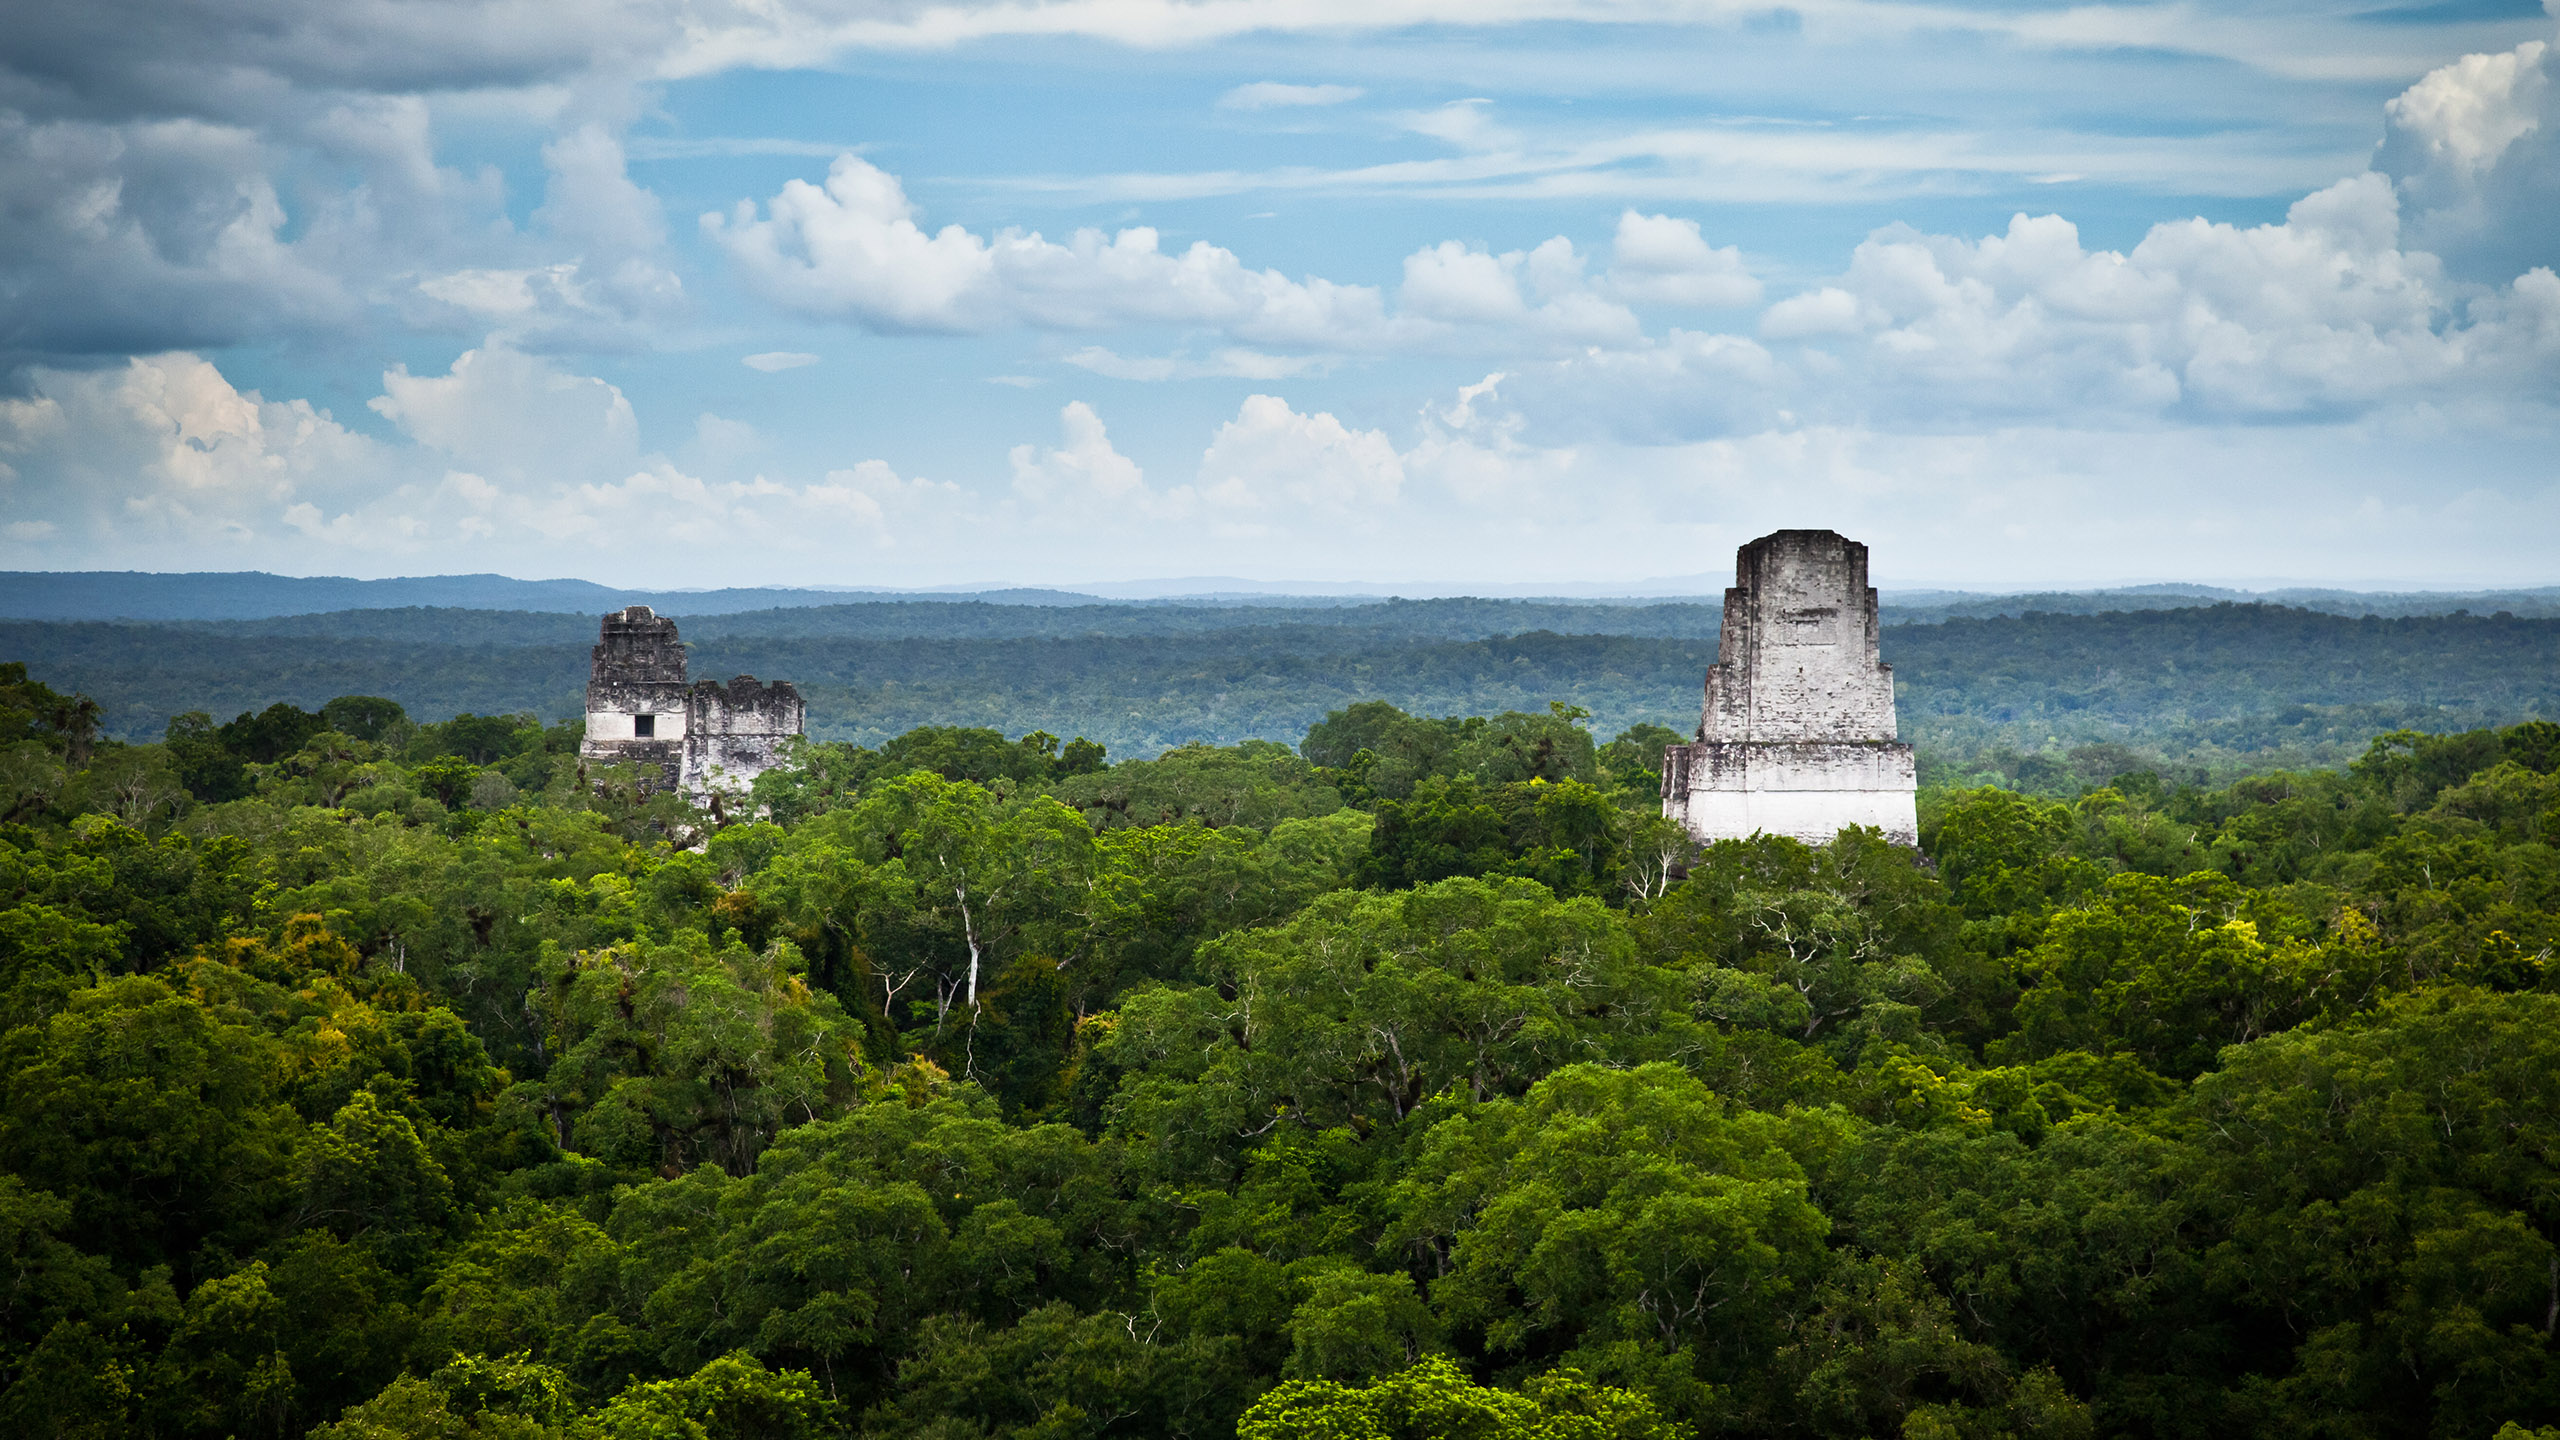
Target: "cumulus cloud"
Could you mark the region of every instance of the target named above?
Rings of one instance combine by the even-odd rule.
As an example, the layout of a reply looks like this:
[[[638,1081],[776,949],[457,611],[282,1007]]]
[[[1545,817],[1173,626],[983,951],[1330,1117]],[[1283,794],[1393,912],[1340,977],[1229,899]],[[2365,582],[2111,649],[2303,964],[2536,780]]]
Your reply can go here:
[[[1609,282],[1616,295],[1636,302],[1708,307],[1755,305],[1762,297],[1762,284],[1747,270],[1736,246],[1713,247],[1703,238],[1698,222],[1659,214],[1646,216],[1630,208],[1621,214],[1613,242]]]
[[[629,403],[607,382],[490,346],[466,352],[444,376],[391,371],[377,405],[406,435],[386,442],[350,430],[304,400],[275,401],[236,387],[208,360],[186,352],[138,358],[116,368],[86,371],[35,369],[28,396],[0,399],[0,498],[13,517],[0,531],[0,563],[49,568],[86,562],[179,569],[258,567],[362,573],[418,563],[552,573],[570,550],[598,563],[664,565],[751,554],[759,567],[735,578],[769,583],[776,560],[797,560],[813,575],[834,574],[844,551],[944,542],[985,519],[963,486],[900,474],[878,459],[830,469],[804,484],[751,473],[699,473],[662,455],[633,453]],[[756,448],[751,428],[707,413],[697,419],[695,452],[718,472]],[[543,464],[525,432],[550,425],[565,433]]]
[[[1409,473],[1434,483],[1459,503],[1485,515],[1508,514],[1527,527],[1544,524],[1583,458],[1573,446],[1533,446],[1521,440],[1526,418],[1499,393],[1508,376],[1497,372],[1458,390],[1451,404],[1423,407],[1421,440],[1402,457]]]
[[[1295,84],[1265,81],[1238,86],[1223,94],[1218,103],[1222,109],[1247,110],[1332,106],[1360,98],[1365,92],[1362,88],[1337,84]]]
[[[1112,447],[1102,420],[1087,403],[1078,400],[1065,406],[1060,413],[1062,444],[1048,449],[1026,444],[1013,447],[1009,457],[1015,491],[1031,501],[1106,505],[1145,498],[1144,476],[1138,465]]]
[[[1555,237],[1530,250],[1492,254],[1447,240],[1406,258],[1398,298],[1402,313],[1459,327],[1492,327],[1510,334],[1575,345],[1624,344],[1642,333],[1637,317],[1623,306],[1594,292],[1585,274],[1587,261],[1565,237]]]
[[[631,86],[676,37],[674,9],[655,0],[461,0],[439,5],[262,0],[255,16],[131,0],[104,0],[14,13],[0,67],[0,250],[14,275],[0,290],[0,363],[345,334],[381,317],[456,331],[485,331],[494,318],[557,343],[578,343],[680,300],[681,287],[657,255],[664,232],[652,196],[629,180],[613,130],[629,116]],[[470,111],[481,125],[553,135],[543,151],[550,191],[529,229],[516,226],[499,166],[438,163],[437,112]]]
[[[347,97],[257,126],[188,118],[38,120],[0,107],[0,243],[14,282],[0,286],[0,329],[17,358],[130,353],[346,332],[383,313],[421,327],[482,334],[494,325],[556,343],[581,343],[670,311],[683,287],[662,261],[663,225],[650,223],[655,200],[627,178],[618,145],[599,128],[578,129],[546,149],[553,185],[529,232],[506,223],[505,184],[493,167],[464,172],[438,164],[426,105],[414,97]]]
[[[2448,284],[2434,255],[2402,246],[2399,204],[2388,178],[2369,172],[2299,200],[2281,224],[2241,227],[2197,219],[2157,225],[2129,253],[2084,249],[2075,226],[2058,216],[2015,216],[2005,233],[1970,241],[1891,226],[1860,244],[1841,278],[1771,305],[1760,321],[1762,337],[1803,347],[1794,357],[1833,399],[1864,407],[1869,416],[2281,417],[2355,413],[2381,405],[2505,395],[2550,398],[2559,377],[2560,281],[2538,268],[2489,293]]]
[[[1771,306],[1760,318],[1759,333],[1766,339],[1795,340],[1834,335],[1857,335],[1865,325],[1860,297],[1839,286],[1823,286],[1790,297]]]
[[[1371,509],[1395,500],[1404,481],[1403,462],[1384,432],[1351,430],[1330,413],[1300,414],[1278,397],[1258,393],[1244,400],[1235,419],[1222,424],[1202,457],[1198,485],[1206,500],[1227,508],[1259,511],[1282,505],[1329,512]]]
[[[655,194],[630,179],[624,148],[617,137],[600,124],[587,123],[545,145],[542,154],[548,176],[544,203],[532,216],[537,227],[576,248],[578,269],[588,277],[587,284],[617,314],[634,316],[667,310],[682,300],[682,280],[658,261],[667,237],[663,207]]]
[[[1837,382],[1833,375],[1808,376],[1807,367],[1786,365],[1767,347],[1747,337],[1675,328],[1658,338],[1620,349],[1599,349],[1559,360],[1523,364],[1502,385],[1503,408],[1513,417],[1507,434],[1534,436],[1541,446],[1589,439],[1645,445],[1671,444],[1795,423],[1791,409],[1809,382],[1818,387]]]
[[[23,352],[66,354],[126,353],[222,342],[284,326],[337,323],[353,313],[357,302],[339,275],[311,255],[317,241],[286,239],[287,215],[258,136],[240,127],[169,119],[113,127],[78,121],[32,123],[22,115],[0,110],[0,247],[14,280],[0,287],[0,343]]]
[[[1615,294],[1642,294],[1688,303],[1723,303],[1756,289],[1733,250],[1708,248],[1691,223],[1632,215],[1621,225],[1623,266],[1601,282],[1588,275],[1588,259],[1564,236],[1525,250],[1494,253],[1446,241],[1406,257],[1392,313],[1380,289],[1251,269],[1233,252],[1203,241],[1167,254],[1153,228],[1077,231],[1063,243],[1013,228],[984,237],[955,224],[928,232],[898,179],[856,155],[836,159],[823,187],[793,179],[761,211],[751,202],[703,217],[704,228],[759,290],[786,309],[890,332],[982,333],[1017,325],[1078,332],[1160,324],[1215,331],[1241,344],[1221,351],[1236,374],[1256,349],[1325,354],[1533,349],[1628,343],[1642,332],[1638,319]],[[1174,362],[1133,366],[1095,348],[1074,363],[1130,378],[1200,373],[1200,366]]]
[[[545,201],[533,217],[536,223],[594,253],[612,258],[652,250],[666,238],[663,209],[655,195],[630,180],[623,145],[600,124],[589,123],[544,145],[542,155],[548,175]]]
[[[1341,521],[1373,518],[1398,502],[1406,481],[1405,459],[1385,432],[1350,428],[1329,412],[1300,413],[1278,395],[1254,394],[1211,435],[1192,480],[1160,489],[1149,486],[1139,465],[1115,448],[1099,415],[1086,402],[1071,402],[1060,411],[1060,443],[1054,446],[1018,445],[1008,453],[1013,493],[1026,507],[1019,519],[1036,530],[1068,522],[1078,530],[1135,533],[1135,525],[1160,538],[1186,532],[1198,539],[1331,535],[1341,539]]]
[[[823,358],[814,352],[768,351],[741,357],[741,364],[764,373],[774,373],[818,363]]]
[[[678,316],[685,301],[683,283],[666,262],[664,214],[656,195],[630,179],[624,147],[604,126],[589,122],[558,136],[541,149],[547,178],[542,204],[533,211],[531,230],[473,250],[563,257],[513,266],[473,265],[454,269],[424,268],[404,309],[407,320],[423,328],[496,335],[512,345],[545,350],[627,350],[645,347],[655,326]]]
[[[461,353],[445,375],[412,375],[403,364],[384,372],[383,393],[368,406],[394,423],[407,435],[473,469],[528,475],[581,476],[633,464],[637,454],[637,420],[621,389],[599,378],[575,373],[555,362],[492,343]]]
[[[2542,64],[2548,44],[2531,40],[2504,54],[2471,54],[2436,70],[2385,105],[2392,124],[2419,146],[2430,161],[2473,174],[2496,161],[2511,144],[2540,128],[2540,106],[2550,82]]]
[[[137,357],[118,367],[88,371],[36,370],[27,397],[0,400],[0,490],[18,519],[11,540],[110,546],[195,570],[274,529],[289,511],[352,494],[400,473],[399,458],[302,400],[273,401],[231,385],[214,365],[191,353]]]
[[[2376,166],[2393,176],[2408,206],[2407,229],[2411,244],[2442,256],[2460,277],[2501,281],[2530,266],[2560,263],[2560,139],[2560,47],[2533,40],[2506,52],[2468,55],[2429,73],[2386,105],[2387,128]]]
[[[982,237],[954,224],[928,234],[897,178],[851,154],[836,158],[823,187],[792,179],[763,209],[743,200],[730,215],[705,214],[702,225],[757,289],[784,308],[891,332],[980,332],[1018,324],[1069,331],[1137,324],[1174,324],[1221,329],[1248,343],[1323,347],[1374,341],[1388,326],[1377,290],[1248,269],[1231,251],[1201,242],[1169,255],[1152,228],[1077,231],[1063,244],[1017,229]]]

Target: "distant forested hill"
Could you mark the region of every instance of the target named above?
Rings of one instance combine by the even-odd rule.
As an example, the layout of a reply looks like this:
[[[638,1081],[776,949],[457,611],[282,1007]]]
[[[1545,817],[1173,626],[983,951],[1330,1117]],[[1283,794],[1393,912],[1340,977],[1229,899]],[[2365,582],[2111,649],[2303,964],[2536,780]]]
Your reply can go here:
[[[247,619],[401,607],[454,607],[592,614],[634,603],[679,607],[686,613],[705,614],[839,603],[849,592],[758,588],[673,592],[617,589],[581,580],[521,580],[493,574],[414,577],[362,580],[343,577],[288,577],[259,572],[170,573],[92,572],[0,572],[0,618],[69,620],[108,619],[169,620]],[[1052,590],[989,591],[990,597],[1028,604],[1080,604],[1091,598]]]
[[[939,608],[978,605],[988,610],[1060,609],[1087,613],[1056,622],[1070,629],[1089,624],[1117,634],[1133,612],[1171,610],[1191,613],[1166,623],[1175,630],[1264,622],[1249,612],[1284,611],[1305,622],[1334,609],[1373,610],[1396,604],[1541,607],[1552,613],[1715,607],[1721,588],[1695,593],[1646,592],[1646,598],[1509,596],[1501,599],[1411,602],[1358,595],[1299,595],[1218,588],[1216,592],[1119,599],[1074,591],[1030,587],[946,592],[772,588],[665,591],[616,588],[576,579],[526,580],[491,574],[393,578],[293,577],[262,573],[0,572],[0,620],[240,621],[283,618],[318,622],[321,633],[343,633],[345,613],[428,608],[587,617],[635,603],[684,617],[753,616],[778,610],[869,611],[810,617],[806,633],[851,633],[903,609],[911,620]],[[1886,623],[2047,613],[2087,614],[2194,607],[2224,602],[2274,604],[2354,617],[2510,613],[2529,618],[2560,618],[2560,587],[2478,592],[2369,592],[2300,588],[2253,592],[2184,584],[2157,584],[2106,590],[1996,594],[1955,591],[1888,591],[1883,595]],[[1549,627],[1581,633],[1647,633],[1604,618]],[[971,618],[956,609],[921,624],[965,623]],[[1203,586],[1251,586],[1247,581],[1203,582]],[[1514,620],[1513,632],[1546,623]]]
[[[878,600],[707,614],[678,606],[659,611],[678,619],[687,644],[734,639],[1042,638],[1176,636],[1277,628],[1326,632],[1307,643],[1334,646],[1444,639],[1473,639],[1547,629],[1565,633],[1711,639],[1718,633],[1721,606],[1691,602],[1617,605],[1573,602],[1454,598],[1295,606],[1116,604],[1048,605],[969,600]],[[447,644],[594,643],[597,615],[410,607],[211,622],[190,626],[210,635],[262,637],[357,637]]]
[[[2560,587],[2484,592],[2368,592],[2304,588],[2255,593],[2202,586],[2155,585],[2098,591],[2021,593],[1992,595],[1955,592],[1913,592],[1886,595],[1882,607],[1886,623],[1923,623],[1959,618],[1986,618],[2044,613],[2083,615],[2104,613],[2197,608],[2222,603],[2271,605],[2355,618],[2370,614],[2384,618],[2467,615],[2492,616],[2502,611],[2524,618],[2560,618]]]
[[[746,674],[799,683],[817,736],[874,743],[922,724],[963,724],[1091,736],[1125,757],[1194,741],[1294,740],[1330,709],[1373,697],[1425,714],[1478,714],[1564,701],[1587,707],[1603,735],[1641,721],[1691,728],[1703,670],[1714,658],[1715,611],[1697,604],[1617,607],[1462,599],[1294,610],[1143,606],[1050,607],[938,602],[870,603],[685,619],[696,677]],[[2385,728],[2459,729],[2560,715],[2560,620],[2472,617],[2352,618],[2270,606],[2229,605],[2091,615],[2038,614],[1887,627],[1883,649],[1898,673],[1903,730],[1933,767],[2015,776],[2019,756],[2109,745],[2214,773],[2270,764],[2336,763]],[[420,718],[525,711],[552,718],[578,712],[595,624],[590,616],[393,609],[208,625],[0,622],[0,657],[26,660],[37,679],[98,698],[114,735],[156,739],[171,715],[200,708],[222,718],[282,700],[309,707],[341,694],[385,694]]]

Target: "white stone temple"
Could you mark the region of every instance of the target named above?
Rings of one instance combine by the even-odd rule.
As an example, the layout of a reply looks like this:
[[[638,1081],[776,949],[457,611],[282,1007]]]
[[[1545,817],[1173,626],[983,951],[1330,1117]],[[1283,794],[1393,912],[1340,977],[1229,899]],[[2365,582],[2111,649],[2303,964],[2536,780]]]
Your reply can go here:
[[[637,605],[603,616],[599,642],[593,649],[582,758],[603,763],[639,762],[659,767],[660,785],[704,802],[715,791],[742,792],[760,773],[781,763],[786,744],[805,732],[805,703],[791,682],[762,683],[743,675],[728,684],[687,680],[687,658],[674,620]]]
[[[1736,585],[1725,593],[1718,661],[1706,674],[1704,703],[1696,743],[1667,748],[1662,771],[1663,811],[1702,843],[1768,833],[1826,844],[1848,825],[1873,826],[1898,843],[1917,844],[1916,771],[1912,747],[1898,741],[1891,669],[1879,661],[1877,593],[1867,584],[1868,548],[1831,531],[1786,530],[1757,539],[1738,551]]]

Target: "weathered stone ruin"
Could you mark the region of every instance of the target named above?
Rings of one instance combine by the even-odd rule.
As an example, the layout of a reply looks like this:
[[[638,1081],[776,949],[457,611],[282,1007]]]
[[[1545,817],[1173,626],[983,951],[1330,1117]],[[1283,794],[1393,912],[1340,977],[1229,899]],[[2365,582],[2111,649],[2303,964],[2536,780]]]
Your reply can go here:
[[[1898,741],[1891,670],[1879,661],[1877,593],[1867,585],[1868,548],[1832,532],[1788,530],[1761,537],[1738,551],[1736,585],[1725,593],[1718,661],[1706,673],[1704,703],[1696,743],[1667,748],[1662,773],[1663,812],[1703,843],[1764,833],[1824,844],[1849,825],[1874,826],[1897,843],[1917,844],[1916,772],[1912,747]]]
[[[658,766],[664,785],[701,800],[715,791],[742,791],[756,775],[780,763],[785,742],[805,731],[805,704],[790,682],[759,683],[753,676],[740,676],[725,686],[715,681],[686,682],[686,659],[674,621],[641,605],[603,616],[600,640],[593,650],[582,758],[603,763],[638,762]]]

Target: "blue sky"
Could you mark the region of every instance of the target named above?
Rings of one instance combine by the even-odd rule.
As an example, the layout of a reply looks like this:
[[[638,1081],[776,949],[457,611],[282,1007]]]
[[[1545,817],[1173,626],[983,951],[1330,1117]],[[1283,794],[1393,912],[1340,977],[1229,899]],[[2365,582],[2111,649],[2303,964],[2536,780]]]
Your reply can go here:
[[[1446,590],[1628,584],[1725,571],[1733,545],[1778,526],[1830,526],[1869,541],[1886,584],[2096,584],[2145,579],[2457,586],[2560,582],[2560,35],[2539,4],[1731,4],[1713,0],[935,3],[673,0],[265,0],[224,11],[112,0],[45,13],[0,46],[0,568],[237,569],[368,575],[488,570],[662,585],[1066,583],[1209,575]]]

